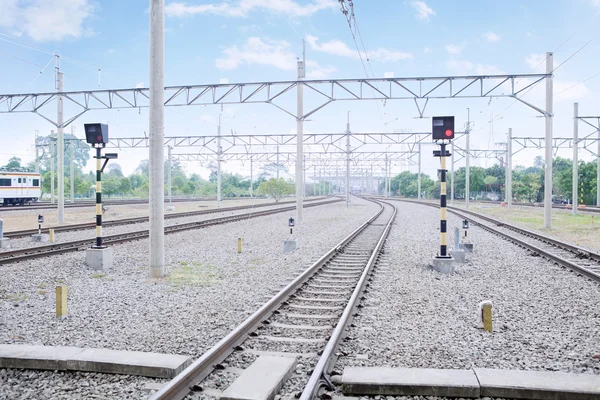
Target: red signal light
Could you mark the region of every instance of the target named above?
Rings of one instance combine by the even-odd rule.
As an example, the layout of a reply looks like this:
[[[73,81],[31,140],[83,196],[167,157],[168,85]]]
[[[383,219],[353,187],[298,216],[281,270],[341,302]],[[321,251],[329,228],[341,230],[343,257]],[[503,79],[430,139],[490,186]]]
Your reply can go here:
[[[449,137],[453,136],[453,131],[449,129],[448,128],[445,132],[445,134],[448,138]]]
[[[98,142],[99,142],[101,143],[103,138],[101,137],[103,136],[99,135],[97,137]],[[448,132],[447,130],[446,135]]]

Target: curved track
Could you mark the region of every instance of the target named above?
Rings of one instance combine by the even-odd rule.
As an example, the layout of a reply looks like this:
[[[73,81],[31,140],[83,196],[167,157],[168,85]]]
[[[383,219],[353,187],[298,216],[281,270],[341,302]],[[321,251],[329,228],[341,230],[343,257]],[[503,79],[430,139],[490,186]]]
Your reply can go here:
[[[153,400],[163,399],[182,399],[192,390],[201,388],[200,383],[212,373],[217,373],[224,368],[220,363],[226,359],[230,364],[248,366],[250,361],[262,353],[283,352],[302,357],[307,363],[311,361],[315,366],[308,379],[306,373],[294,373],[288,381],[299,381],[304,388],[300,400],[312,399],[322,386],[328,386],[327,374],[334,358],[334,352],[343,335],[346,326],[350,323],[358,302],[368,283],[369,276],[382,258],[384,245],[396,215],[395,205],[375,200],[382,207],[375,215],[330,250],[229,334],[152,397]],[[202,388],[211,386],[208,378]]]
[[[600,281],[600,254],[547,236],[542,234],[512,225],[488,216],[468,210],[452,207],[448,207],[448,211],[462,218],[470,221],[474,224],[490,232],[500,236],[516,244],[542,256],[563,266],[571,269],[596,281]],[[431,203],[401,199],[393,199],[393,200],[420,204],[427,206],[439,208],[439,205]]]
[[[17,250],[2,252],[0,254],[0,265],[29,260],[31,259],[81,250],[88,248],[95,243],[95,238],[67,242],[56,244],[40,246]],[[205,220],[173,225],[165,227],[165,233],[171,233],[194,229],[246,219],[295,210],[296,206],[294,205],[267,210],[234,215]],[[103,236],[103,243],[107,245],[120,243],[142,239],[149,236],[149,230],[139,230],[113,235]],[[334,199],[304,205],[304,208],[314,207],[318,206],[343,201],[340,199]]]

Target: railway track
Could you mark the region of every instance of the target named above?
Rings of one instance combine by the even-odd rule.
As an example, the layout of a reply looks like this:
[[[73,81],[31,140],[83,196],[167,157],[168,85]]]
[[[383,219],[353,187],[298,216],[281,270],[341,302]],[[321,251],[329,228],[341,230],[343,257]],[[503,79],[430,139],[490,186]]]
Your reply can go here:
[[[9,206],[0,206],[0,211],[30,210],[51,209],[57,209],[57,204],[38,202],[27,205]],[[147,204],[149,200],[118,200],[110,201],[111,200],[103,202],[103,205],[107,206],[126,205]],[[73,203],[65,203],[65,208],[94,207],[95,205],[95,201],[91,201],[84,200]],[[215,199],[198,198],[196,199],[173,199],[172,202],[187,202],[206,201],[217,200]],[[164,203],[167,204],[168,200]]]
[[[12,263],[43,257],[86,249],[95,243],[95,238],[40,246],[17,250],[2,252],[0,254],[0,265]],[[187,230],[203,228],[208,226],[227,223],[235,221],[295,210],[295,205],[266,210],[227,216],[205,220],[166,226],[165,229],[165,234],[179,232]],[[107,245],[132,241],[146,238],[150,235],[148,230],[138,230],[115,235],[103,236],[103,243]],[[305,204],[304,208],[314,207],[342,201],[341,199],[338,198],[315,203]]]
[[[448,207],[448,211],[490,232],[500,236],[514,243],[561,265],[577,272],[596,281],[600,281],[600,254],[550,237],[539,233],[512,225],[488,216],[468,210],[461,209],[454,207]],[[430,203],[407,200],[393,200],[398,201],[402,201],[420,204],[438,208],[440,206]]]
[[[382,207],[372,218],[331,249],[265,304],[151,398],[153,400],[182,399],[191,391],[214,389],[216,382],[232,382],[238,374],[260,356],[274,354],[300,358],[303,365],[310,365],[309,369],[297,369],[288,380],[288,384],[303,388],[301,395],[296,390],[296,397],[305,400],[312,399],[324,385],[328,386],[327,376],[335,363],[335,350],[352,318],[368,282],[371,273],[385,257],[383,253],[385,242],[396,215],[396,208],[389,203],[374,201]],[[235,366],[228,369],[225,365]]]
[[[165,214],[164,219],[170,219],[194,216],[216,213],[233,211],[281,205],[286,204],[295,204],[295,200],[276,203],[262,203],[253,205],[249,205],[221,208],[209,209],[192,211],[175,213]],[[50,229],[54,229],[55,233],[77,231],[81,230],[94,229],[96,225],[95,221],[87,223],[64,225],[59,226],[42,228],[41,232],[48,234]],[[136,217],[103,221],[103,227],[115,226],[148,222],[150,217]],[[4,232],[4,237],[14,239],[26,237],[39,233],[38,229],[27,229],[23,230]],[[324,198],[318,198],[304,200],[307,202],[322,200]]]

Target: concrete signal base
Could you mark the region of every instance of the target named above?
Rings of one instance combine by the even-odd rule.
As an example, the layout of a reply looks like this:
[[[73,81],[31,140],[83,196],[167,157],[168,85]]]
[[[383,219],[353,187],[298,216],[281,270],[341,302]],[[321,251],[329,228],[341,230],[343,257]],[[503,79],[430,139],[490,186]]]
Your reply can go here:
[[[462,242],[461,244],[460,242],[459,248],[463,250],[468,253],[472,253],[473,251],[473,243],[467,242]]]
[[[8,238],[0,238],[0,249],[9,248],[10,246],[10,239]]]
[[[31,236],[31,240],[34,242],[46,243],[49,242],[49,235],[47,234],[35,234]]]
[[[95,270],[102,270],[111,268],[113,263],[113,251],[112,247],[104,247],[102,248],[90,248],[86,250],[86,264],[90,269]]]
[[[284,253],[291,252],[292,252],[298,249],[299,248],[299,244],[297,239],[286,239],[288,240],[284,240]]]
[[[454,264],[455,260],[451,257],[433,257],[433,258],[430,264],[434,270],[445,274],[449,274],[454,272]]]
[[[175,207],[171,205],[170,205],[166,207],[167,211],[174,211],[175,209]]]
[[[466,260],[466,253],[464,250],[460,249],[452,249],[454,250],[450,250],[449,255],[458,263],[464,263]]]

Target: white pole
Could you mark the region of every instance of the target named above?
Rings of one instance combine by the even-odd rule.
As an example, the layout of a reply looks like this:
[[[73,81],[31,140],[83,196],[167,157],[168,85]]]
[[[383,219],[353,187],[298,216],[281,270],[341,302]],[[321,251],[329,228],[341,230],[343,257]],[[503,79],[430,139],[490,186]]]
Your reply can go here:
[[[421,145],[419,142],[418,147],[418,200],[421,200],[421,176],[422,172],[421,155]]]
[[[313,169],[313,196],[316,196],[317,192],[316,168],[316,166],[314,166]]]
[[[54,131],[51,131],[50,150],[50,158],[51,180],[51,204],[54,204],[55,200],[55,181],[54,177],[55,165],[55,150],[54,137],[55,139]]]
[[[164,119],[164,0],[150,0],[150,71],[149,100],[150,104],[149,123],[150,137],[149,141],[150,193],[150,239],[149,243],[150,259],[150,276],[156,278],[165,276],[164,257]]]
[[[221,163],[222,157],[221,134],[221,114],[219,114],[219,120],[217,140],[217,208],[220,208],[221,204],[222,196],[221,189]]]
[[[467,209],[469,208],[470,196],[470,110],[471,109],[467,108],[468,113],[466,143],[466,160],[465,183],[465,205]]]
[[[297,88],[297,136],[296,141],[297,146],[296,167],[296,224],[300,224],[302,222],[303,210],[303,194],[302,196],[304,167],[303,164],[304,159],[303,152],[303,85],[301,82],[304,77],[304,64],[303,60],[298,60],[297,69],[297,75],[298,79]]]
[[[71,134],[72,136],[70,142],[69,140],[70,146],[70,193],[71,203],[75,203],[74,192],[74,148],[76,143],[79,143],[75,140],[74,133],[74,126],[71,126]]]
[[[450,204],[453,205],[454,203],[455,194],[455,190],[454,181],[455,183],[454,174],[454,141],[452,141],[451,144],[451,173],[450,177],[451,183],[450,187],[451,189]]]
[[[346,189],[346,207],[350,206],[349,205],[350,187],[350,126],[349,119],[350,111],[348,111],[347,118],[346,141]]]
[[[39,138],[38,130],[36,130],[35,133],[35,158],[36,156],[35,169],[38,174],[40,171],[39,153],[38,136]]]
[[[507,151],[507,159],[505,175],[506,175],[506,183],[505,194],[507,206],[510,208],[512,204],[512,128],[509,128],[508,136]]]
[[[172,147],[168,145],[168,189],[169,205],[168,209],[171,210],[173,209],[172,202]]]
[[[551,216],[552,218],[552,172],[553,150],[553,145],[552,141],[553,135],[553,79],[551,75],[553,72],[553,53],[549,52],[548,51],[546,59],[546,74],[550,74],[550,76],[546,78],[546,100],[545,133],[545,177],[544,200],[544,225],[546,229],[551,229],[552,225]]]
[[[302,186],[302,196],[304,199],[307,195],[306,188],[306,157],[304,156],[303,168],[302,175],[303,173]]]
[[[598,137],[597,148],[598,157],[597,158],[597,190],[596,205],[600,207],[600,128],[597,133]]]
[[[250,194],[250,198],[254,197],[253,196],[253,158],[251,155],[250,160],[250,188],[249,192]]]
[[[574,105],[573,137],[573,164],[572,171],[573,169],[572,182],[572,214],[575,215],[577,214],[578,199],[578,187],[579,183],[578,178],[579,178],[578,167],[578,104],[577,101]]]
[[[64,138],[63,117],[63,96],[59,95],[57,98],[57,123],[58,135],[57,139],[58,143],[58,185],[58,224],[64,224],[64,176],[65,178],[64,169]],[[57,65],[56,69],[57,75],[57,91],[61,94],[63,91],[63,73],[60,72],[60,59],[56,55],[56,61]]]
[[[279,145],[277,145],[277,168],[276,173],[277,181],[279,181],[280,177],[280,170],[279,165],[280,161],[279,156]]]

